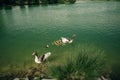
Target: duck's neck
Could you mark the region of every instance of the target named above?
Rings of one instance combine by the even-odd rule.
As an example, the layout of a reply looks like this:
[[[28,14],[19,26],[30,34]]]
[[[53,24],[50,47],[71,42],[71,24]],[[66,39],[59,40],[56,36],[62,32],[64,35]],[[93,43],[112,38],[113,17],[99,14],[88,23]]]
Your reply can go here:
[[[38,59],[38,54],[36,52],[34,56],[35,56],[35,59]]]
[[[73,39],[70,39],[68,43],[72,43],[73,41]]]
[[[41,63],[41,59],[40,61],[39,58],[36,54],[35,56],[35,62],[37,63]]]
[[[38,59],[38,55],[35,55],[35,59]]]

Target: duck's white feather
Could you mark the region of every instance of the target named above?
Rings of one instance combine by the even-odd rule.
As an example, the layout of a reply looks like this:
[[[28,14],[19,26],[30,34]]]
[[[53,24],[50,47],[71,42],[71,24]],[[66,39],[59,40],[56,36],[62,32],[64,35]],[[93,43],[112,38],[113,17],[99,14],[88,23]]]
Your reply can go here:
[[[62,42],[64,43],[68,43],[69,41],[67,38],[63,37],[61,37]]]
[[[66,44],[67,43],[72,43],[73,41],[73,39],[69,39],[64,37],[61,37],[62,43]]]
[[[35,55],[35,59],[34,59],[36,63],[41,63],[47,59],[51,54],[51,52],[48,52],[44,54],[40,57],[37,55]]]
[[[44,60],[46,60],[51,54],[51,52],[48,52],[44,54],[45,56],[44,55]]]
[[[37,63],[41,63],[41,61],[38,56],[35,55],[35,62]]]
[[[72,43],[73,41],[73,39],[71,39],[71,41],[70,39],[68,43]]]

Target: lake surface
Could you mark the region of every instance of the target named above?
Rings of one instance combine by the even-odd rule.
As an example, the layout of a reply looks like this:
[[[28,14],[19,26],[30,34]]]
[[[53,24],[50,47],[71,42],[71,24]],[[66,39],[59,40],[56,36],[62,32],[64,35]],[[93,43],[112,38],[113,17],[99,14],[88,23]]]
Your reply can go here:
[[[70,46],[68,44],[68,47],[74,47],[75,45],[86,44],[94,45],[103,50],[109,59],[109,60],[118,64],[119,64],[120,58],[120,2],[81,2],[83,3],[70,4],[72,5],[65,4],[59,5],[39,6],[25,6],[19,7],[21,6],[15,6],[10,9],[1,9],[0,12],[0,62],[1,70],[4,70],[5,67],[12,65],[16,65],[29,62],[34,63],[34,61],[32,55],[31,55],[33,51],[38,51],[39,53],[40,54],[49,51],[53,52],[52,51],[52,49],[60,52],[59,48],[57,47],[58,48],[52,47],[54,48],[46,49],[44,45],[49,44],[63,36],[68,37],[72,36],[72,34],[76,34],[77,35],[75,40],[74,41]]]

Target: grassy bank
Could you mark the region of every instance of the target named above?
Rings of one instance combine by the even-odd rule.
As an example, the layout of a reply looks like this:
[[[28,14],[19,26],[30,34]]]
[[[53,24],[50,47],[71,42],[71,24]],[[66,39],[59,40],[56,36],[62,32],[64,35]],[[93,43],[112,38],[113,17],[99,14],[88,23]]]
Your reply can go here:
[[[34,63],[34,59],[33,62],[26,63],[18,65],[14,65],[8,66],[2,70],[1,75],[1,77],[11,78],[20,77],[32,77],[36,76],[45,77],[52,76],[50,77],[56,78],[60,80],[64,80],[63,79],[67,80],[78,79],[85,80],[96,77],[97,76],[102,75],[104,73],[109,73],[109,71],[104,71],[106,63],[105,64],[105,60],[106,62],[104,52],[96,47],[97,46],[84,44],[82,45],[77,45],[75,46],[71,45],[71,47],[64,46],[62,47],[57,47],[56,49],[58,50],[54,50],[53,53],[48,60],[49,61],[43,62],[45,63],[39,64],[40,65]],[[32,60],[27,60],[30,61]],[[63,50],[62,52],[62,48]],[[58,49],[59,48],[59,51]]]
[[[57,64],[59,63],[51,65],[50,70],[50,74],[60,80],[77,80],[75,79],[80,80],[94,80],[95,77],[102,75],[103,71],[103,70],[105,67],[106,62],[105,64],[106,59],[105,61],[105,56],[103,52],[95,47],[93,46],[80,46],[80,45],[76,47],[69,52],[66,52],[65,56],[64,57],[66,58],[62,58],[66,61],[62,62],[62,64]]]

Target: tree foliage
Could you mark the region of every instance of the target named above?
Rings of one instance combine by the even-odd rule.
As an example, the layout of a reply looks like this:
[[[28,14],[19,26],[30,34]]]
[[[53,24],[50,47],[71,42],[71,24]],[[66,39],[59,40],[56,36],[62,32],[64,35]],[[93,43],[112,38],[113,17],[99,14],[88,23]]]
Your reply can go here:
[[[29,4],[27,5],[40,4],[52,4],[65,3],[75,3],[76,0],[0,0],[0,5],[22,5]]]

